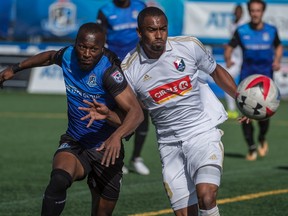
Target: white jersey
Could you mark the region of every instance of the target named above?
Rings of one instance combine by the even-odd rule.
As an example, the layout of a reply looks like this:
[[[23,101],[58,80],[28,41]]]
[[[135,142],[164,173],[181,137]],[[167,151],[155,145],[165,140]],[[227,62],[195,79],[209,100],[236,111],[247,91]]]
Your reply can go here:
[[[159,59],[149,59],[139,45],[131,52],[125,58],[122,63],[122,68],[129,84],[147,109],[149,110],[152,121],[156,128],[158,143],[166,143],[177,142],[189,139],[191,137],[209,130],[217,125],[204,110],[203,104],[200,98],[200,84],[198,78],[198,69],[208,74],[212,73],[216,67],[216,62],[209,52],[206,50],[201,42],[195,38],[190,36],[180,36],[178,37],[169,37],[166,46],[166,50]]]

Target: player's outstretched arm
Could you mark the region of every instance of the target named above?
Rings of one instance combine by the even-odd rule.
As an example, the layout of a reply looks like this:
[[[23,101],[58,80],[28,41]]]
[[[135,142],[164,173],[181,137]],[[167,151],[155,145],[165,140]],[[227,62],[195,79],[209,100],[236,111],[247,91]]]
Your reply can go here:
[[[2,71],[0,73],[0,86],[2,87],[4,82],[13,78],[15,74],[25,69],[33,68],[34,67],[47,66],[53,64],[54,64],[54,56],[56,52],[57,51],[45,51],[34,56],[30,57],[19,63],[13,65],[6,68]]]
[[[232,97],[235,99],[236,95],[237,87],[235,82],[231,75],[227,72],[224,68],[217,64],[217,65],[214,71],[211,75],[216,84],[227,93]],[[239,124],[240,123],[249,123],[250,121],[249,117],[243,116],[238,119]]]
[[[236,94],[237,87],[234,80],[230,74],[221,66],[218,63],[214,71],[214,72],[211,73],[211,75],[213,79],[218,86],[232,97],[235,98]]]

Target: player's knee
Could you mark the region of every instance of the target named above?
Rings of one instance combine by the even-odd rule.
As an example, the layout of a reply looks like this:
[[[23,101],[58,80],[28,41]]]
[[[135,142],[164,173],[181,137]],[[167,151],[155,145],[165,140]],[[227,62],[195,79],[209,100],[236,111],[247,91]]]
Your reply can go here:
[[[218,188],[219,184],[220,186],[221,172],[220,167],[212,166],[204,166],[206,167],[202,167],[197,171],[196,178],[196,183],[197,193],[199,208],[205,210],[211,209],[215,207],[216,205],[216,200]]]
[[[216,206],[216,198],[217,192],[213,191],[207,191],[204,193],[199,193],[198,197],[198,201],[199,207],[200,209],[207,210],[212,208]]]
[[[51,173],[49,185],[48,185],[46,190],[45,195],[52,196],[56,196],[56,197],[66,191],[71,185],[73,181],[73,180],[69,173],[61,169],[56,169],[51,172]]]

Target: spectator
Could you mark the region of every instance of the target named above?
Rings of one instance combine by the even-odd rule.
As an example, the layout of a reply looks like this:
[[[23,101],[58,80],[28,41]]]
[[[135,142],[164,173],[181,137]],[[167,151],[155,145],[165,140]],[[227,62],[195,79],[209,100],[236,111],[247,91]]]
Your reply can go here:
[[[231,60],[234,63],[228,68],[226,65],[227,70],[233,78],[235,81],[238,76],[239,76],[241,68],[242,60],[242,52],[240,47],[239,46],[234,49],[232,53]],[[243,10],[241,5],[237,5],[234,9],[234,17],[233,21],[229,27],[229,31],[231,36],[231,38],[234,33],[237,27],[243,24],[244,24],[242,17],[243,14]],[[232,98],[229,94],[225,93],[225,97],[227,105],[227,108],[228,118],[233,119],[237,119],[239,115],[234,98]]]

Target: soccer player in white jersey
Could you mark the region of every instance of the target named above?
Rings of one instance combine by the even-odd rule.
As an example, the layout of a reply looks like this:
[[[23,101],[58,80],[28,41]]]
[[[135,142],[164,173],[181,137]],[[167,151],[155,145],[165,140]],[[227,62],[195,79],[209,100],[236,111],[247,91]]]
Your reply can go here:
[[[220,216],[216,201],[217,193],[221,178],[224,149],[221,140],[222,133],[216,126],[227,118],[219,106],[221,104],[213,94],[202,89],[203,84],[199,82],[197,70],[201,70],[209,74],[220,87],[232,97],[236,95],[236,86],[234,80],[228,72],[215,62],[214,58],[206,50],[200,41],[193,37],[187,36],[168,38],[168,23],[166,15],[158,7],[148,7],[139,13],[137,30],[140,41],[138,46],[126,56],[121,66],[128,81],[138,98],[149,112],[156,129],[159,149],[162,164],[163,182],[172,207],[176,216],[198,216],[198,212],[203,216]],[[90,104],[89,117],[97,119],[97,107]],[[238,122],[249,121],[246,117],[242,117]]]

